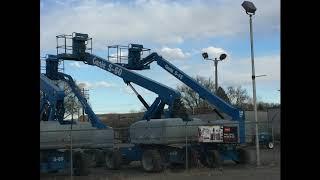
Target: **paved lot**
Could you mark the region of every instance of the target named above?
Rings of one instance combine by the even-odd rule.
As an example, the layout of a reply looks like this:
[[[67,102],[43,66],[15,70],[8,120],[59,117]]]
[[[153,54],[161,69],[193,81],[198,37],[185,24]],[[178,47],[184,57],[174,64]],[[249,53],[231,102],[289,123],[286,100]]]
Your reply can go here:
[[[280,180],[280,149],[278,145],[272,150],[262,148],[260,152],[261,156],[261,167],[256,167],[253,160],[253,164],[245,165],[238,165],[232,162],[225,161],[222,169],[194,168],[186,171],[182,168],[164,170],[166,171],[159,173],[148,173],[144,172],[140,166],[140,162],[133,162],[129,165],[122,168],[122,170],[107,170],[104,168],[99,168],[91,169],[91,173],[89,176],[79,177],[73,177],[74,180],[119,180],[131,179],[134,180],[145,180],[149,179],[162,180],[167,180],[171,179],[178,180],[190,180],[188,179],[211,180],[213,179],[218,180],[231,180],[235,179],[240,180]],[[71,179],[68,175],[51,175],[45,174],[47,175],[41,175],[41,179],[46,180],[64,180]],[[255,151],[254,147],[247,147],[250,151],[253,159],[255,157]]]

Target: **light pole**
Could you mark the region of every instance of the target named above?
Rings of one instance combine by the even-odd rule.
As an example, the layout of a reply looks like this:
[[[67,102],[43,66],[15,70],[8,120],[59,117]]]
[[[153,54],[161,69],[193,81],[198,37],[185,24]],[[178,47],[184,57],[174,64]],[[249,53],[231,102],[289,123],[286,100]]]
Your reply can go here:
[[[223,53],[223,54],[220,55],[219,59],[215,58],[214,59],[210,59],[208,58],[208,54],[209,53],[206,52],[202,53],[203,58],[206,60],[210,60],[214,61],[215,69],[215,91],[217,94],[218,86],[218,74],[217,70],[218,62],[224,60],[227,56],[227,55]]]
[[[248,14],[249,15],[250,29],[250,35],[251,53],[252,71],[252,76],[253,94],[254,111],[254,115],[256,123],[256,128],[255,126],[256,132],[256,150],[257,162],[257,166],[260,166],[260,153],[259,144],[258,125],[257,109],[256,100],[256,89],[255,76],[254,58],[253,45],[253,41],[252,22],[252,15],[254,15],[256,10],[256,8],[254,4],[252,2],[248,1],[244,1],[242,4],[242,6],[245,10],[247,15]]]

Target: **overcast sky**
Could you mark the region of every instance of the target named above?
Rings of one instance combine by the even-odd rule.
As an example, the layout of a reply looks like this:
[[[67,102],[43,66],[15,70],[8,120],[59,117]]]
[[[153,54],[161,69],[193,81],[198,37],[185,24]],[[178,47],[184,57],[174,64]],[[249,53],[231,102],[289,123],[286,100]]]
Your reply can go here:
[[[40,39],[41,47],[40,52],[41,56],[56,53],[56,35],[77,32],[86,33],[93,38],[93,53],[102,57],[107,57],[107,46],[116,44],[127,45],[131,43],[141,44],[162,56],[189,75],[193,76],[198,75],[214,79],[214,66],[212,61],[203,61],[201,53],[205,51],[212,57],[216,57],[223,53],[227,53],[228,57],[218,65],[219,85],[225,88],[229,86],[236,86],[240,85],[247,89],[251,96],[252,92],[249,29],[249,19],[241,6],[242,0],[205,0],[201,1],[145,0],[126,1],[126,0],[113,1],[75,0],[64,1],[40,0],[41,20]],[[256,75],[264,74],[268,76],[257,78],[257,94],[258,100],[279,103],[280,99],[280,70],[280,0],[256,0],[253,1],[257,8],[256,14],[253,18],[254,44],[255,55]],[[124,84],[122,79],[96,67],[92,67],[80,62],[65,62],[65,73],[72,75],[76,80],[90,89],[90,102],[95,112],[100,113],[128,112],[132,110],[140,110],[142,105],[128,87]],[[153,63],[150,70],[140,71],[139,73],[174,88],[181,83],[168,73]],[[158,96],[135,85],[137,89],[146,99],[150,104]]]

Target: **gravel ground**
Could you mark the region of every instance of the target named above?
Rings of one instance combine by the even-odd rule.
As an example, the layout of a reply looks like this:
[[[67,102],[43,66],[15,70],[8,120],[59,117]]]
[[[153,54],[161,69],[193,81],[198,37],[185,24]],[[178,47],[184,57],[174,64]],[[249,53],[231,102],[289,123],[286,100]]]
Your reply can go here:
[[[198,178],[202,180],[216,179],[227,180],[232,180],[236,178],[238,180],[280,180],[280,149],[278,144],[273,150],[266,149],[262,147],[260,151],[261,161],[261,166],[257,168],[254,164],[254,158],[252,164],[246,165],[238,165],[232,162],[226,161],[223,165],[223,169],[196,168],[192,168],[186,172],[183,168],[168,169],[160,173],[147,173],[143,171],[141,167],[139,162],[133,162],[129,165],[124,167],[120,170],[107,170],[104,168],[97,168],[91,169],[91,174],[88,176],[78,177],[73,177],[73,180],[123,180],[127,179],[138,180],[148,180],[146,179],[165,180],[171,179],[178,180],[189,180]],[[68,175],[50,174],[43,174],[39,177],[44,180],[64,180],[71,179]],[[249,151],[253,159],[255,156],[255,147],[248,147]]]

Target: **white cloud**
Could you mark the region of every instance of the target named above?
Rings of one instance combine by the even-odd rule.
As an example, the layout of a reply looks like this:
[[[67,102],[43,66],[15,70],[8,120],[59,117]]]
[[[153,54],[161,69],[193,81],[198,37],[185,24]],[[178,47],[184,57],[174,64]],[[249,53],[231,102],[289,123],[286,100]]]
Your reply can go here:
[[[187,65],[183,65],[180,69],[184,71],[185,70],[187,70],[191,68],[191,66]]]
[[[79,88],[81,89],[85,88],[86,89],[90,89],[92,86],[92,84],[88,82],[82,82],[78,83]]]
[[[100,81],[96,83],[95,86],[97,88],[106,88],[115,87],[115,85],[104,81]]]
[[[191,54],[187,52],[185,53],[179,48],[172,48],[164,47],[160,50],[160,54],[166,59],[173,60],[180,60],[185,59],[191,56]]]
[[[122,86],[121,91],[127,94],[134,95],[135,94],[130,87],[126,86],[124,87],[123,88]]]
[[[66,6],[66,2],[59,1],[55,1],[56,4],[64,6],[65,4]]]
[[[189,39],[195,39],[199,40],[211,37],[222,37],[238,35],[242,33],[248,34],[248,17],[243,11],[241,6],[242,0],[206,1],[171,1],[167,0],[157,1],[150,0],[146,1],[125,2],[127,3],[113,2],[80,0],[76,2],[65,1],[65,5],[53,6],[47,11],[41,12],[41,29],[40,40],[42,49],[53,49],[55,46],[55,36],[59,34],[67,34],[80,31],[88,34],[94,39],[93,44],[94,49],[101,49],[105,50],[106,45],[146,41],[163,45],[181,43]],[[256,0],[257,12],[253,19],[255,35],[265,32],[280,31],[272,27],[278,27],[280,23],[280,0]]]
[[[232,63],[232,61],[224,66],[222,64],[220,69],[218,69],[223,73],[227,73],[225,74],[221,74],[221,76],[225,76],[224,80],[226,84],[227,83],[236,84],[242,83],[247,84],[251,84],[252,82],[251,78],[252,74],[251,65],[251,60],[252,59],[249,58],[241,60],[238,62],[236,62]],[[256,79],[258,83],[262,83],[268,81],[278,81],[280,84],[280,55],[272,55],[268,56],[264,56],[255,58],[255,71],[256,75],[268,75],[264,77],[259,77]]]
[[[156,41],[157,43],[166,44],[179,44],[184,42],[184,39],[180,36],[173,35],[171,36],[167,36],[163,35],[165,36],[157,37]]]
[[[116,87],[117,85],[110,83],[109,83],[105,81],[100,81],[92,83],[86,81],[84,82],[79,82],[78,84],[79,88],[91,89],[102,88],[109,88]]]
[[[200,51],[203,52],[207,52],[210,59],[211,58],[219,58],[222,53],[228,54],[227,53],[224,49],[211,46],[210,47],[204,48]]]
[[[251,58],[239,59],[234,59],[230,58],[225,61],[220,62],[218,68],[218,77],[219,85],[226,86],[235,86],[240,85],[244,86],[251,85],[252,82],[251,77]],[[264,77],[258,77],[257,81],[260,85],[264,83],[273,82],[280,85],[280,55],[267,55],[269,56],[255,57],[255,69],[256,75],[268,75]],[[194,76],[198,75],[214,79],[214,66],[212,61],[193,65],[191,66],[193,67],[184,71],[187,75]]]
[[[150,96],[148,95],[152,95],[156,94],[144,88],[139,86],[132,83],[131,84],[139,94],[143,96],[147,95]],[[124,86],[126,87],[122,87],[121,90],[123,92],[127,94],[134,95],[135,95],[134,91],[128,86]]]
[[[69,65],[73,67],[79,68],[82,67],[79,62],[71,62]]]

